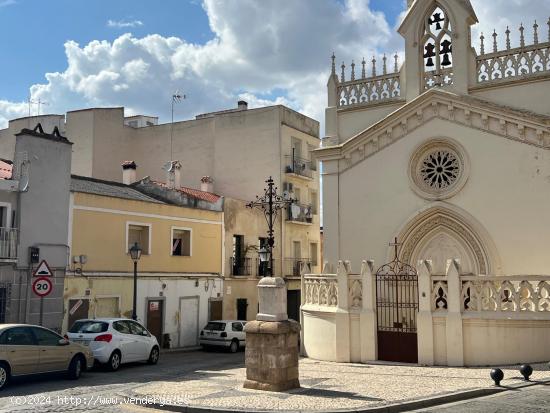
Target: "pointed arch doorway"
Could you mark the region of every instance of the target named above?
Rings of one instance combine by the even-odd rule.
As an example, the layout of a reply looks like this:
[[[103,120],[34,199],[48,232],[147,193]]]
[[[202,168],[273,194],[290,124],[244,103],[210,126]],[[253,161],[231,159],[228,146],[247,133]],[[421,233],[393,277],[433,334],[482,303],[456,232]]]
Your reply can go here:
[[[395,247],[395,259],[381,267],[376,271],[376,295],[378,359],[385,361],[413,363],[418,363],[417,325],[416,321],[418,309],[418,276],[415,268],[399,260],[398,255],[399,244],[396,237],[395,242],[389,245]]]

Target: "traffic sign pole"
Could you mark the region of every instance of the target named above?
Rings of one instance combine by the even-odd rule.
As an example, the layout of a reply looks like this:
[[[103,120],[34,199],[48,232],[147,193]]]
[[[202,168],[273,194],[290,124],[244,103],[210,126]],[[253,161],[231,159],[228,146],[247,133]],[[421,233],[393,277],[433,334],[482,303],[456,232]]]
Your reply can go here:
[[[44,298],[42,295],[40,298],[40,308],[39,325],[42,326],[43,326],[43,304]]]

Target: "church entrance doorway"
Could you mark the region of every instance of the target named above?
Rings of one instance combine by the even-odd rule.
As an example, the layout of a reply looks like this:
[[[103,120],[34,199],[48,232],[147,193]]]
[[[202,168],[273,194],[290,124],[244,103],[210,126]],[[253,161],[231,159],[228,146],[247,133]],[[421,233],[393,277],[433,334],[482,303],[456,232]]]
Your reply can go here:
[[[395,246],[395,257],[393,261],[380,267],[376,274],[377,339],[378,345],[378,359],[384,361],[418,363],[417,325],[418,299],[418,276],[415,268],[398,260],[398,244],[396,239],[394,243],[389,245]]]

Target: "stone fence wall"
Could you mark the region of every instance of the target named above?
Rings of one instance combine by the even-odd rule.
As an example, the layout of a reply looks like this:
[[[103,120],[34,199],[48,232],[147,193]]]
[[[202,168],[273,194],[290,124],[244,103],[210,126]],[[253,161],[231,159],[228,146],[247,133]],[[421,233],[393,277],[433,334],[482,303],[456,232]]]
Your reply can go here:
[[[432,275],[431,261],[420,261],[417,266],[418,276],[418,306],[417,319],[418,357],[419,364],[427,365],[474,366],[549,361],[550,355],[550,276],[507,276],[465,275],[461,273],[459,259],[449,259],[447,266],[447,275]],[[301,318],[303,330],[303,351],[308,357],[339,362],[370,362],[378,359],[377,337],[376,270],[372,261],[364,261],[359,272],[353,272],[349,262],[340,262],[335,272],[326,264],[323,274],[306,274],[302,276],[302,295]]]

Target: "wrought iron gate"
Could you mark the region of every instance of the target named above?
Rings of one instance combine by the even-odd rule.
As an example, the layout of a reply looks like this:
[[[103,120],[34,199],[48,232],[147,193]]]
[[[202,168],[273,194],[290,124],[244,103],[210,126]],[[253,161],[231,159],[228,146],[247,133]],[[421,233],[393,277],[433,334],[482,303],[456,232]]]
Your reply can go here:
[[[378,269],[376,276],[377,335],[378,347],[378,359],[386,361],[417,363],[418,359],[417,329],[418,295],[418,276],[415,268],[399,261],[396,249],[396,258],[390,263],[386,264]]]

